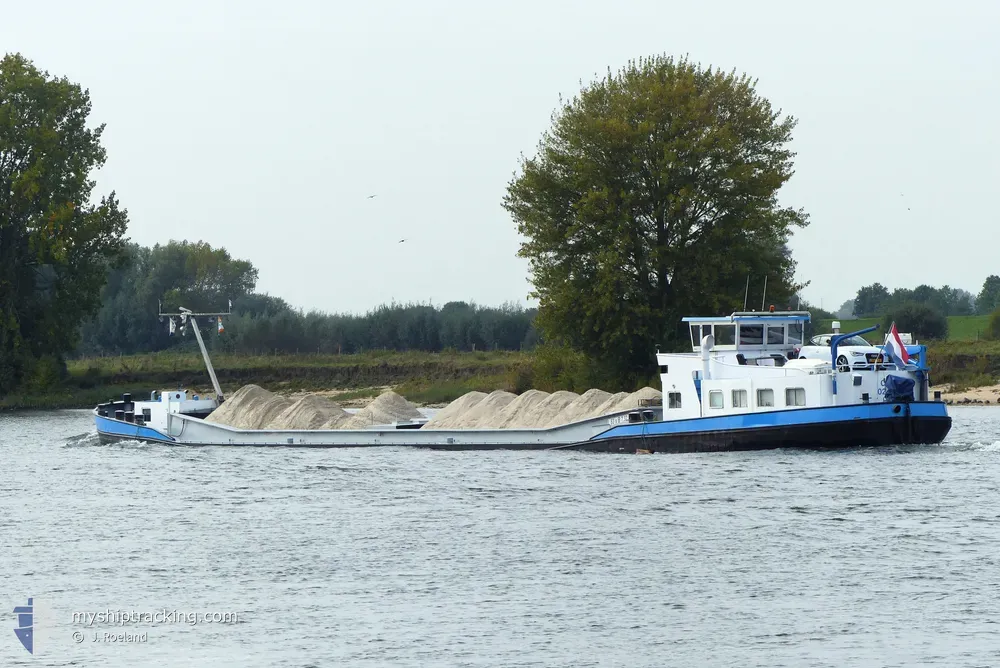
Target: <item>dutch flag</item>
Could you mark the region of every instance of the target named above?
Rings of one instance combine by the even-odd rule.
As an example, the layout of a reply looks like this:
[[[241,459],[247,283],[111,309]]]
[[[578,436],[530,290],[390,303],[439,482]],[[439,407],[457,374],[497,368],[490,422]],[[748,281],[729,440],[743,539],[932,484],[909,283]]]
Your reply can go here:
[[[896,327],[894,321],[887,333],[883,348],[886,354],[890,356],[894,363],[899,367],[903,367],[909,364],[910,358],[908,354]]]

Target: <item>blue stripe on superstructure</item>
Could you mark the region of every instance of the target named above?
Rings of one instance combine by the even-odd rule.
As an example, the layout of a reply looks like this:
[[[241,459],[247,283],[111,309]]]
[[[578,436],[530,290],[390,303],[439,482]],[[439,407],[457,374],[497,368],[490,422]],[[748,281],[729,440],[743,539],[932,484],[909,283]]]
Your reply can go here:
[[[174,439],[152,428],[107,418],[99,415],[95,415],[95,422],[98,432],[111,435],[133,438],[137,440],[147,440],[174,441]]]
[[[885,403],[871,403],[844,406],[805,408],[740,414],[715,417],[702,417],[623,425],[616,426],[595,436],[590,440],[636,436],[653,436],[659,434],[675,434],[714,431],[733,431],[766,427],[791,426],[860,420],[872,420],[905,417],[905,404]],[[910,403],[910,415],[916,417],[948,417],[945,404],[938,402]],[[892,411],[897,405],[901,409],[897,412]]]

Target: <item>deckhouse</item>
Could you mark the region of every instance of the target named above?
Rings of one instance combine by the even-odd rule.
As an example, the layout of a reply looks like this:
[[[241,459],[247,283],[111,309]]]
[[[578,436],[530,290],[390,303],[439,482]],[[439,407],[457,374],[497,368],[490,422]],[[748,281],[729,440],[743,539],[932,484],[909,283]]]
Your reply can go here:
[[[838,341],[859,333],[855,332],[834,338],[831,344],[831,360],[795,359],[795,350],[802,345],[805,325],[810,319],[809,312],[737,312],[725,317],[690,317],[682,319],[690,328],[692,353],[656,353],[663,394],[663,419],[668,420],[818,407],[897,401],[896,389],[913,381],[911,400],[927,401],[928,380],[924,346],[909,347],[917,363],[903,368],[885,363],[843,372],[834,369]],[[902,386],[898,380],[886,380],[891,376],[903,379]]]

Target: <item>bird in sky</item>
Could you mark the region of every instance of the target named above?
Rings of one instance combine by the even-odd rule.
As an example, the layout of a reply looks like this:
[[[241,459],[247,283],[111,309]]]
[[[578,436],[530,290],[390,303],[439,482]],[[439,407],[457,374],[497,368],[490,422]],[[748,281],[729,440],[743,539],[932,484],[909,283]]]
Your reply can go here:
[[[402,243],[406,241],[407,239],[403,238],[405,239],[401,239],[398,243]]]
[[[372,194],[367,197],[367,199],[372,199],[376,197],[377,196],[376,194]]]

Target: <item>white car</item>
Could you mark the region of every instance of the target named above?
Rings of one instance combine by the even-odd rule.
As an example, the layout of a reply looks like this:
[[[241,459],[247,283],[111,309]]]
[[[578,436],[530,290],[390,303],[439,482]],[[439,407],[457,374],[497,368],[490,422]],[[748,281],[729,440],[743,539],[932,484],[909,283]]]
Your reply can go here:
[[[849,371],[855,369],[866,369],[878,364],[881,369],[887,368],[883,365],[890,362],[880,346],[874,346],[860,336],[853,336],[840,342],[838,346],[838,354],[836,362],[837,371]],[[819,359],[825,361],[831,361],[831,340],[836,334],[829,333],[814,336],[804,345],[794,350],[796,357],[800,359]]]

